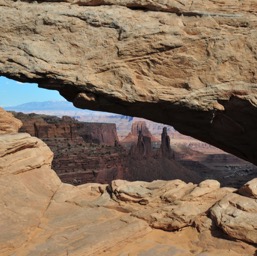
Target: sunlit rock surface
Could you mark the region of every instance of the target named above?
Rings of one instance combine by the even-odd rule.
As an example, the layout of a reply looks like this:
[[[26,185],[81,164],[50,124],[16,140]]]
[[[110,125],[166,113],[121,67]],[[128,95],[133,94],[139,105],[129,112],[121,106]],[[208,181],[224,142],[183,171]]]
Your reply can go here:
[[[256,142],[257,121],[256,121],[257,49],[257,4],[255,0],[241,1],[197,1],[131,0],[121,1],[105,0],[93,1],[81,0],[51,1],[22,1],[0,0],[1,19],[0,30],[1,35],[0,48],[0,74],[22,81],[36,82],[42,87],[59,90],[62,95],[78,107],[102,110],[143,117],[160,122],[173,125],[179,131],[208,142],[256,164],[257,155]]]
[[[22,122],[18,119],[14,119],[11,114],[6,112],[1,108],[0,109],[0,125],[1,123],[0,130],[0,134],[4,134],[13,133],[17,132],[20,127],[22,126]]]

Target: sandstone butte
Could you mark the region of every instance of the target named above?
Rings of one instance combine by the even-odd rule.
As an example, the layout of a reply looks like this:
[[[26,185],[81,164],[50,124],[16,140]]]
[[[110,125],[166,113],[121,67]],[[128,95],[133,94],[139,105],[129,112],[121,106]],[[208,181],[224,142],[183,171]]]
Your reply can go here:
[[[120,255],[189,255],[214,255],[243,256],[256,255],[257,235],[257,224],[256,220],[257,210],[256,194],[257,179],[250,181],[237,191],[233,188],[225,187],[221,188],[219,182],[212,180],[205,180],[199,184],[187,183],[180,180],[174,180],[168,181],[156,180],[152,182],[115,180],[109,185],[90,183],[75,187],[69,184],[62,183],[56,174],[51,168],[53,154],[44,142],[26,133],[18,133],[19,122],[0,108],[1,130],[6,129],[0,135],[0,252],[1,256],[17,255],[21,256],[36,255],[58,256],[67,255]]]
[[[159,122],[173,125],[179,131],[212,144],[253,163],[257,164],[257,150],[256,146],[257,132],[257,88],[257,28],[257,0],[194,1],[180,0],[80,0],[22,1],[0,0],[1,21],[0,26],[0,75],[26,82],[36,82],[40,87],[57,90],[77,107],[108,111],[133,116],[139,116]]]
[[[257,4],[256,0],[241,1],[237,0],[216,1],[130,0],[118,1],[110,0],[22,1],[0,0],[1,21],[0,26],[0,74],[23,82],[36,82],[40,87],[57,90],[77,107],[109,111],[127,115],[144,117],[155,121],[173,125],[177,130],[219,147],[257,165],[256,139],[257,135],[257,88]],[[52,153],[42,141],[27,134],[15,132],[20,124],[1,110],[0,159],[1,208],[0,213],[0,255],[177,255],[256,255],[257,229],[256,180],[250,181],[237,191],[232,188],[220,188],[219,182],[207,180],[199,184],[185,183],[179,180],[169,181],[139,182],[113,181],[111,185],[88,184],[76,187],[62,183],[51,169]],[[162,230],[177,232],[169,233]]]

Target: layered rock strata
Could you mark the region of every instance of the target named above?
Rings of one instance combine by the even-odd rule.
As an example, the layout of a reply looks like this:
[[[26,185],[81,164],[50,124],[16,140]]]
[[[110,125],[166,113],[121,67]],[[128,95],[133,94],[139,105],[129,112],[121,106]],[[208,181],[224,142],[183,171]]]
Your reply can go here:
[[[41,139],[58,138],[63,138],[71,140],[69,141],[74,141],[83,139],[87,143],[102,144],[114,146],[119,140],[117,134],[116,125],[112,123],[94,123],[80,122],[75,119],[68,116],[64,116],[61,118],[54,116],[32,114],[14,113],[15,117],[24,122],[20,131],[29,133],[30,135],[35,136]]]
[[[0,0],[1,19],[0,30],[2,38],[0,44],[0,74],[24,82],[36,82],[41,87],[58,90],[64,97],[78,107],[114,112],[132,116],[140,116],[159,122],[173,125],[177,130],[217,146],[257,165],[256,148],[256,121],[256,101],[257,32],[257,5],[255,0],[241,1],[189,1],[135,0],[118,1],[108,0],[100,1],[74,0],[52,1],[22,1]]]
[[[131,126],[131,130],[128,134],[122,141],[122,143],[134,143],[138,141],[139,132],[140,134],[141,132],[142,136],[149,137],[151,141],[155,142],[159,141],[156,137],[152,135],[147,126],[146,121],[134,121]]]
[[[22,132],[28,132],[31,136],[35,136],[43,140],[51,149],[54,153],[54,158],[52,162],[52,166],[62,181],[68,183],[77,185],[90,182],[107,183],[116,178],[123,178],[124,164],[124,150],[119,146],[115,124],[93,123],[80,122],[70,117],[66,116],[60,118],[52,116],[32,114],[14,113],[16,117],[24,122],[20,130]]]

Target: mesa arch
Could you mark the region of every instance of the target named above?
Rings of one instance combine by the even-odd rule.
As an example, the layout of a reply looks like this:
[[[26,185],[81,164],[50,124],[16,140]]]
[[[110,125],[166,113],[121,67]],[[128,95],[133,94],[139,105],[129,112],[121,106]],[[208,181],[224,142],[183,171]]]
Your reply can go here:
[[[173,125],[178,131],[210,143],[257,165],[257,74],[256,70],[257,64],[257,4],[255,0],[243,1],[228,0],[224,3],[209,0],[204,2],[200,1],[130,0],[121,1],[105,0],[93,1],[87,0],[41,1],[22,1],[0,0],[1,23],[0,28],[0,75],[25,82],[37,82],[40,87],[57,90],[68,100],[78,107],[144,117],[155,121]]]

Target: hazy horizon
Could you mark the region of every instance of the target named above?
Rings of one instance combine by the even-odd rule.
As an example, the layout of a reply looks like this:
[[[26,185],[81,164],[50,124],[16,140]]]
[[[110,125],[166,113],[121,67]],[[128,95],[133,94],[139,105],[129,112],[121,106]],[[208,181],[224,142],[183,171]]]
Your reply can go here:
[[[23,83],[1,76],[0,77],[0,106],[3,107],[11,107],[31,102],[57,101],[66,101],[59,93],[58,91],[43,89],[44,88],[39,88],[37,84],[33,83]]]

